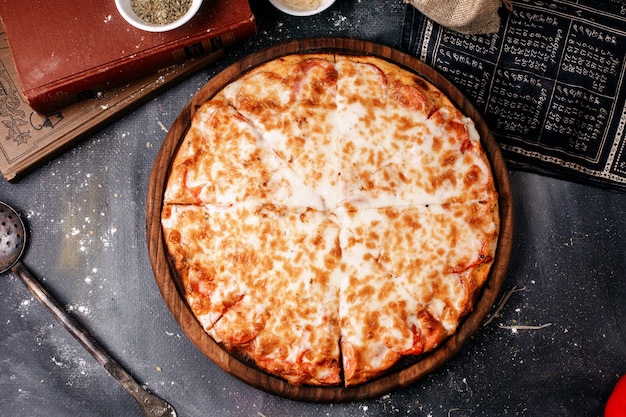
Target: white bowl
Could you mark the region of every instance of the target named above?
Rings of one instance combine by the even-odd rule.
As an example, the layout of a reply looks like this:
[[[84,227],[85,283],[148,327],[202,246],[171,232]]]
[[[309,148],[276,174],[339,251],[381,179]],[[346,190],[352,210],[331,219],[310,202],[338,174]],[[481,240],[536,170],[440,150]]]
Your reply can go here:
[[[131,25],[142,30],[153,32],[165,32],[180,27],[189,21],[197,12],[202,4],[202,0],[192,0],[192,4],[187,12],[177,20],[171,23],[160,25],[147,22],[142,19],[136,14],[131,6],[131,0],[115,0],[116,6],[121,16]]]
[[[289,4],[288,0],[269,0],[271,4],[279,10],[285,13],[295,16],[310,16],[321,12],[325,10],[331,6],[336,0],[321,0],[320,4],[316,7],[311,9],[296,8]]]

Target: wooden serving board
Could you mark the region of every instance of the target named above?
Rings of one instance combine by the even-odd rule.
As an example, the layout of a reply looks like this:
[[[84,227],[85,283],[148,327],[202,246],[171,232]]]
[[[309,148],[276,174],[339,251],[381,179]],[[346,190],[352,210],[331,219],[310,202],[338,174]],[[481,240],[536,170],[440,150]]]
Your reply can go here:
[[[409,55],[385,46],[358,39],[317,38],[283,43],[255,53],[233,64],[209,81],[183,109],[171,127],[156,158],[150,179],[147,200],[147,241],[149,253],[156,280],[166,304],[185,333],[202,352],[223,370],[264,391],[287,398],[306,401],[325,402],[353,401],[376,397],[411,384],[428,374],[450,359],[477,330],[495,303],[505,276],[512,248],[513,218],[513,206],[507,170],[498,145],[489,131],[482,117],[461,92],[435,70]],[[348,55],[372,55],[391,61],[428,79],[450,97],[465,114],[473,119],[491,163],[499,195],[501,229],[496,257],[488,280],[478,299],[473,312],[466,317],[455,333],[434,351],[402,366],[396,367],[381,377],[354,387],[329,387],[295,386],[268,374],[226,352],[205,332],[187,305],[178,279],[169,262],[167,250],[164,243],[160,220],[164,191],[172,160],[189,127],[193,116],[197,108],[225,86],[255,66],[287,54],[333,52]]]

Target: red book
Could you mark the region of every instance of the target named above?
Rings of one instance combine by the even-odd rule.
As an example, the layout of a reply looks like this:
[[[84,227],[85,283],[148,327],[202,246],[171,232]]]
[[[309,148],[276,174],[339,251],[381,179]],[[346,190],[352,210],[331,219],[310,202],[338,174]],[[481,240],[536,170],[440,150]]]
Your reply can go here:
[[[0,0],[0,15],[24,96],[34,111],[45,114],[71,103],[162,69],[231,45],[239,41],[256,35],[256,23],[247,0],[215,0],[205,1],[196,16],[189,22],[178,29],[159,33],[143,31],[132,26],[119,14],[113,0],[101,1],[66,0],[61,3],[47,0]]]

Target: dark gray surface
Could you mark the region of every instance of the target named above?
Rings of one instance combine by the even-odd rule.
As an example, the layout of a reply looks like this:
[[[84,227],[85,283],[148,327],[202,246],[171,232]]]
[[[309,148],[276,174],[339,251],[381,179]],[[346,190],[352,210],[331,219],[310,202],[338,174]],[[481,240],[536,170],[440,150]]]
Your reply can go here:
[[[221,371],[200,353],[179,328],[160,296],[148,259],[145,235],[145,198],[152,163],[167,129],[183,106],[208,79],[237,58],[286,39],[329,35],[358,37],[397,47],[405,5],[400,1],[341,1],[321,15],[309,18],[286,17],[263,1],[253,2],[259,25],[258,37],[232,50],[228,58],[167,92],[15,184],[0,182],[0,199],[14,205],[24,216],[31,236],[24,261],[33,273],[143,385],[173,404],[180,416],[372,416],[385,415],[438,416],[598,416],[617,378],[626,371],[626,199],[626,195],[521,172],[510,173],[515,203],[515,240],[512,262],[502,290],[525,288],[511,296],[498,318],[481,329],[448,364],[412,386],[370,401],[344,404],[312,404],[286,400],[264,393]],[[140,416],[136,404],[10,273],[3,276],[0,292],[0,416]],[[536,330],[504,330],[501,325],[550,325]]]

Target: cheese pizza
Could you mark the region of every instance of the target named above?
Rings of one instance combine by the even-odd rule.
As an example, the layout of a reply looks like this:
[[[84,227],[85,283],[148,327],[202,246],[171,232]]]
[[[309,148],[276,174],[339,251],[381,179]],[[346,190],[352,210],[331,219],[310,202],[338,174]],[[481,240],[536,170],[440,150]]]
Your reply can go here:
[[[403,359],[428,353],[447,339],[471,310],[493,264],[499,232],[498,198],[490,166],[473,123],[433,83],[380,58],[329,54],[293,54],[262,64],[230,83],[198,108],[171,164],[161,216],[164,240],[190,309],[208,334],[228,351],[254,363],[257,368],[295,384],[355,386],[383,374]]]

